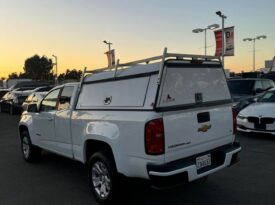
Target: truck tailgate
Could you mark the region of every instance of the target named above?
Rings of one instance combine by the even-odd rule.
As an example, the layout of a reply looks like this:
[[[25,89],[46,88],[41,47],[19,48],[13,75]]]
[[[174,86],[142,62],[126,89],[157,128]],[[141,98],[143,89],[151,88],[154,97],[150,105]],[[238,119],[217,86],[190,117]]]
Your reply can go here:
[[[165,112],[163,116],[163,120],[165,133],[165,161],[168,162],[176,160],[206,151],[232,142],[233,127],[232,120],[232,111],[230,105],[222,105],[222,106],[199,109],[193,110],[179,111]]]

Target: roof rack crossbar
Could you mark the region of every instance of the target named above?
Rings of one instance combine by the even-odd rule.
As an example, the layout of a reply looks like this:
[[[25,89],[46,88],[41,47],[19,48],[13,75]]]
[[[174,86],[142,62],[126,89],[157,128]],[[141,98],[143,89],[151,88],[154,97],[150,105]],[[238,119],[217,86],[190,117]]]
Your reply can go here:
[[[139,60],[125,63],[119,64],[119,59],[116,64],[116,65],[110,67],[106,67],[93,70],[89,70],[85,69],[83,73],[84,79],[86,73],[87,74],[92,74],[99,73],[101,72],[115,70],[114,77],[116,77],[117,71],[120,68],[125,69],[130,66],[142,64],[148,64],[152,62],[152,61],[156,61],[161,62],[162,66],[164,62],[167,58],[169,58],[184,59],[188,58],[189,59],[199,59],[216,60],[220,61],[220,57],[216,56],[195,55],[188,54],[168,53],[167,52],[167,48],[165,48],[163,54],[163,55],[153,57]]]
[[[210,59],[219,59],[219,57],[215,56],[210,56],[200,55],[184,54],[171,53],[167,53],[166,56],[167,57],[173,57],[188,58],[195,58]]]

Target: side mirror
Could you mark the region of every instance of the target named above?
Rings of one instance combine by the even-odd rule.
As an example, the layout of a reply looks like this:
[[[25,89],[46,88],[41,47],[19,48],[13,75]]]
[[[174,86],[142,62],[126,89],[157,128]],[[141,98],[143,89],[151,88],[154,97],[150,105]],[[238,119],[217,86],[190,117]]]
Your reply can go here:
[[[34,113],[38,111],[37,105],[35,104],[29,104],[27,108],[27,112]]]

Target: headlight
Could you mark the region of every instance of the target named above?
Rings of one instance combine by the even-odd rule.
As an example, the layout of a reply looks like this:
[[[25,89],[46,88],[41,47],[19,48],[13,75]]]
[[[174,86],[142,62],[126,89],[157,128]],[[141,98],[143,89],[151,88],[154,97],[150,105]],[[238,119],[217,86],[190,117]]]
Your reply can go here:
[[[247,117],[244,116],[240,114],[237,116],[238,119],[243,120],[247,118]]]

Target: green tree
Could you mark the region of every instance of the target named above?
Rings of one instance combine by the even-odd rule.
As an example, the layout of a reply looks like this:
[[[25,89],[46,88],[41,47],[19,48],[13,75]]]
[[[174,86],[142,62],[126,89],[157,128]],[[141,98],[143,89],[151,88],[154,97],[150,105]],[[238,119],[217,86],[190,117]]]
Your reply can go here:
[[[52,73],[53,65],[52,60],[48,58],[45,56],[40,57],[39,55],[35,55],[25,60],[24,68],[23,68],[25,72],[24,76],[32,79],[39,80],[50,80],[54,78],[54,76]]]
[[[79,81],[81,77],[82,73],[82,71],[81,70],[73,69],[71,70],[67,69],[66,72],[59,75],[58,78],[59,81],[70,80],[75,80]]]
[[[8,75],[9,80],[10,79],[15,79],[19,78],[18,74],[15,72],[14,72]]]
[[[22,73],[21,71],[18,76],[20,78],[29,78],[29,76],[24,72]]]

